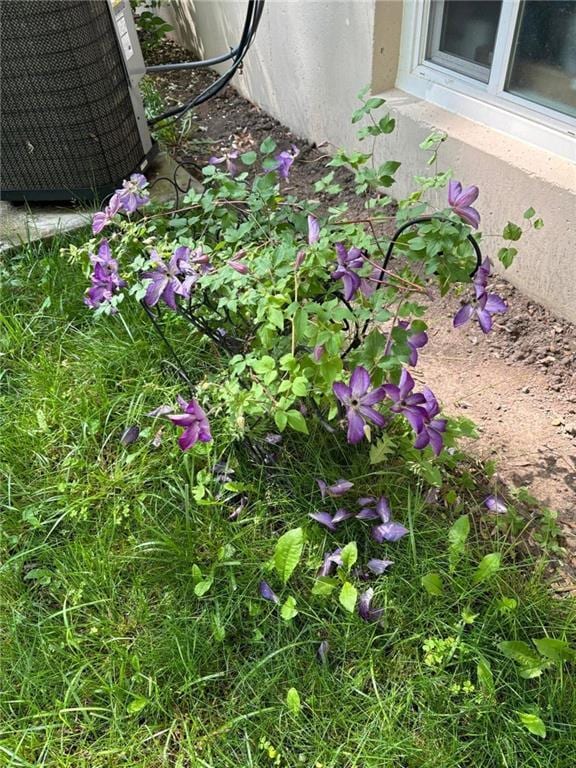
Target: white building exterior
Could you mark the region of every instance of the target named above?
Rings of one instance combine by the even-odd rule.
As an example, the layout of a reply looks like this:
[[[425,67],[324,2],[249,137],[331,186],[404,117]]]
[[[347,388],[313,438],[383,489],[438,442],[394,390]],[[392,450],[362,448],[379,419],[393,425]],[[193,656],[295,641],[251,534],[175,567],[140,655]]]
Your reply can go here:
[[[368,83],[374,95],[383,95],[397,121],[396,131],[382,140],[382,159],[402,160],[395,194],[404,195],[411,187],[411,176],[424,173],[424,156],[418,145],[434,129],[447,131],[449,138],[441,150],[440,166],[454,168],[455,178],[480,187],[478,207],[483,217],[482,231],[486,234],[498,233],[507,220],[520,222],[524,210],[532,205],[545,222],[544,230],[527,233],[520,242],[518,261],[507,273],[512,282],[529,296],[576,323],[576,0],[531,3],[518,0],[317,0],[268,0],[256,39],[234,84],[242,94],[301,136],[318,143],[325,141],[348,148],[359,146],[349,117],[357,105],[356,93]],[[174,0],[164,13],[175,27],[175,38],[203,58],[220,55],[238,42],[247,4],[236,0]],[[489,238],[484,247],[490,252]]]

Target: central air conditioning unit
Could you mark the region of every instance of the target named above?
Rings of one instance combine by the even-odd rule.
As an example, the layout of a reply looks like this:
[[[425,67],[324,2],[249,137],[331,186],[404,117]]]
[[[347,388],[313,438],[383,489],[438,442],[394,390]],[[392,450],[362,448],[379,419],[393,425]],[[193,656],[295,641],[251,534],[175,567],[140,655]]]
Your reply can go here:
[[[138,83],[145,70],[129,0],[0,0],[0,96],[1,114],[0,159],[0,199],[15,201],[82,200],[100,200],[113,191],[132,172],[145,170],[155,149],[150,137]]]

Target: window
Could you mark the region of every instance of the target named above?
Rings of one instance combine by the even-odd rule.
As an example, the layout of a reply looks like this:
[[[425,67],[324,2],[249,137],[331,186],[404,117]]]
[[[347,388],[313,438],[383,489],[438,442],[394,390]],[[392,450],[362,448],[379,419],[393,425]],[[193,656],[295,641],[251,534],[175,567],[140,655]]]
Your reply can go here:
[[[463,115],[507,131],[576,161],[576,0],[405,0],[398,87]]]

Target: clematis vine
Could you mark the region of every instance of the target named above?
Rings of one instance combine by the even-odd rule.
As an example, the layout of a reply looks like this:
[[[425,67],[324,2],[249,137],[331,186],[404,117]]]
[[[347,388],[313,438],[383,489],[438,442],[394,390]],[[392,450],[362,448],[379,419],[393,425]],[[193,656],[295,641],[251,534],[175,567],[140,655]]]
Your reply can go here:
[[[453,327],[460,327],[476,316],[482,331],[486,334],[492,330],[492,315],[506,312],[508,308],[504,300],[495,294],[487,292],[487,284],[491,271],[490,259],[486,258],[477,272],[474,279],[475,298],[461,307],[453,319]]]
[[[472,205],[477,199],[479,194],[479,190],[477,186],[470,186],[463,189],[461,182],[455,181],[450,181],[448,191],[448,202],[453,211],[463,220],[474,228],[478,228],[480,221],[480,214]]]
[[[288,180],[291,166],[296,158],[299,154],[298,148],[294,145],[292,145],[290,150],[284,150],[275,156],[276,164],[276,170],[280,178],[284,180]]]
[[[161,299],[172,309],[176,309],[176,297],[181,296],[186,299],[190,297],[191,289],[201,276],[191,263],[191,256],[190,249],[184,246],[179,246],[175,250],[167,265],[154,249],[151,254],[151,260],[154,268],[143,273],[142,277],[149,280],[144,300],[148,306],[155,306]],[[201,259],[200,264],[206,259],[205,255],[196,253],[196,260]]]
[[[386,420],[384,416],[372,407],[382,401],[387,395],[385,386],[371,389],[371,378],[367,370],[359,365],[352,374],[349,386],[340,381],[333,384],[333,391],[338,400],[345,406],[348,423],[347,438],[348,442],[352,444],[359,443],[365,435],[369,422],[379,427],[385,426]]]
[[[207,417],[204,411],[195,399],[193,399],[187,403],[182,397],[178,396],[178,401],[183,413],[177,414],[172,413],[165,415],[172,423],[184,429],[183,433],[179,436],[179,445],[182,451],[186,451],[198,442],[210,442],[212,438],[210,427]]]

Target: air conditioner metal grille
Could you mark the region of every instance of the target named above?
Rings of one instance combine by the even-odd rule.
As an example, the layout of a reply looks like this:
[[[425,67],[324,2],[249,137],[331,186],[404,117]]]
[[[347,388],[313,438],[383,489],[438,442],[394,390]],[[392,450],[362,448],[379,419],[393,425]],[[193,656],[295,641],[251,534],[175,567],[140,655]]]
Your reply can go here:
[[[0,3],[1,61],[1,105],[2,115],[0,185],[3,199],[51,199],[86,198],[107,192],[142,163],[145,152],[130,93],[130,85],[107,0],[5,0]]]

